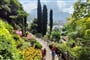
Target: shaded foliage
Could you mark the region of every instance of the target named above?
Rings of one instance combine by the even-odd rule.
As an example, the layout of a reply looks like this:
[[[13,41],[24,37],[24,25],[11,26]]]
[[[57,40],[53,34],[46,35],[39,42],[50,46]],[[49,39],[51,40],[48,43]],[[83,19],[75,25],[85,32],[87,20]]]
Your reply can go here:
[[[27,13],[23,10],[22,5],[18,1],[18,0],[3,0],[3,1],[0,1],[0,18],[2,18],[10,24],[16,29],[17,27],[16,25],[20,26],[20,28],[22,28],[22,26],[26,27],[26,25],[24,26],[24,23],[26,23],[26,18],[24,19],[24,17],[26,17],[27,16]],[[23,30],[24,28],[22,29]],[[23,22],[25,22],[23,23]],[[25,20],[25,21],[24,21]],[[21,26],[20,25],[21,25]]]
[[[34,19],[33,23],[31,24],[30,31],[31,33],[36,34],[37,32],[37,19]]]

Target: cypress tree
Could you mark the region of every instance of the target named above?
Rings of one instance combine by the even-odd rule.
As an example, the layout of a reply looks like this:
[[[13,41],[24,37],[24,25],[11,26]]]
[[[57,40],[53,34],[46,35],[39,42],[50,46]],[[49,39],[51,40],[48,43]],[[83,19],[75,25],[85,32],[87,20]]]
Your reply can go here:
[[[43,22],[42,27],[42,35],[45,35],[47,31],[47,19],[48,21],[47,16],[48,18],[47,11],[47,6],[45,5],[43,5],[43,16],[42,14],[43,18],[43,20],[42,24]]]
[[[51,8],[50,13],[50,34],[51,34],[53,26],[53,10]]]
[[[38,0],[38,4],[37,7],[38,5],[37,10],[37,26],[38,24],[37,28],[37,32],[40,33],[41,33],[42,29],[42,10],[40,0]]]

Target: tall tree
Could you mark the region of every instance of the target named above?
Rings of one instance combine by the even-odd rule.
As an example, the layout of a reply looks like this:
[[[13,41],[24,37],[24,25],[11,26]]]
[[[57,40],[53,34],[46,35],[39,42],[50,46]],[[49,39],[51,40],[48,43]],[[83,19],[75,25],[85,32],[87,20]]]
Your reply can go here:
[[[42,23],[42,10],[40,0],[38,0],[38,4],[37,7],[38,5],[37,12],[37,25],[38,25],[37,29],[38,33],[41,33],[42,29],[42,25],[41,27]]]
[[[50,13],[50,34],[51,34],[53,26],[53,10],[51,8]]]
[[[47,6],[45,5],[43,5],[43,15],[42,28],[42,34],[45,35],[47,31],[47,22],[48,18],[46,17],[48,17]]]

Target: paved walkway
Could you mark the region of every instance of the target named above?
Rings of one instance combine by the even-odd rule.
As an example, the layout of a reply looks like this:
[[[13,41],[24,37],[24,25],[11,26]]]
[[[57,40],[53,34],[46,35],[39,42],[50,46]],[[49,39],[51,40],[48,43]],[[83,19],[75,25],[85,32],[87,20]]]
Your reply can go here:
[[[46,60],[52,60],[51,52],[47,44],[48,43],[43,40],[39,38],[37,38],[37,40],[41,45],[42,43],[43,48],[46,48],[47,51],[46,56]],[[55,60],[58,60],[57,57],[58,56],[55,56]]]

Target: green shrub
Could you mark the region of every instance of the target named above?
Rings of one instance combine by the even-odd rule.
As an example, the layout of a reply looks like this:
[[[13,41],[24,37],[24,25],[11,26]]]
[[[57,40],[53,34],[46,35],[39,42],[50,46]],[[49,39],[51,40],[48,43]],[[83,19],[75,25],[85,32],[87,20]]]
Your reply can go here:
[[[13,28],[12,26],[5,22],[3,22],[0,18],[0,28],[4,29],[2,28],[4,28],[11,32],[12,32]]]
[[[42,36],[42,35],[43,34],[39,33],[34,34],[39,38],[43,37]]]
[[[50,37],[50,39],[52,39],[57,42],[61,41],[60,40],[60,31],[58,30],[54,30],[56,31],[53,31]]]
[[[21,48],[24,42],[24,40],[20,38],[21,37],[15,34],[13,34],[12,37],[14,40],[17,48]]]
[[[42,45],[34,38],[30,40],[31,46],[35,46],[35,48],[40,49],[42,48]]]
[[[38,42],[35,43],[35,48],[40,49],[42,48],[42,45]]]
[[[57,44],[57,46],[56,46],[60,51],[65,52],[71,49],[70,48],[66,43],[65,43],[61,43],[63,44]]]
[[[10,31],[9,29],[8,31],[9,25],[7,29],[7,24],[3,22],[0,20],[0,60],[23,60],[23,56],[21,52],[20,51],[16,49],[16,42],[12,37],[11,33],[10,35]],[[5,26],[5,24],[6,24],[6,25]]]
[[[71,48],[69,44],[71,44],[71,41],[70,43],[66,42],[68,43],[63,43],[59,44],[55,43],[54,44],[56,47],[57,49],[58,47],[58,50],[65,54],[65,52],[67,52],[68,51],[71,57],[76,58],[76,60],[90,60],[90,50],[89,52],[90,48],[88,46],[88,50],[86,47],[78,46],[76,46],[72,48]],[[50,46],[53,44],[50,45],[48,46]],[[72,40],[72,42],[73,42],[73,41]]]
[[[88,50],[84,48],[82,48],[81,53],[79,57],[79,60],[90,60],[90,51],[89,52],[90,49],[89,47],[89,50]]]
[[[22,60],[24,59],[20,57],[22,56],[23,57],[21,53],[16,49],[15,41],[11,38],[10,37],[6,38],[5,36],[1,36],[0,34],[0,56],[4,57],[1,59],[6,60],[8,59],[13,60]]]
[[[86,29],[88,30],[85,30],[85,37],[86,39],[90,39],[90,29]]]

